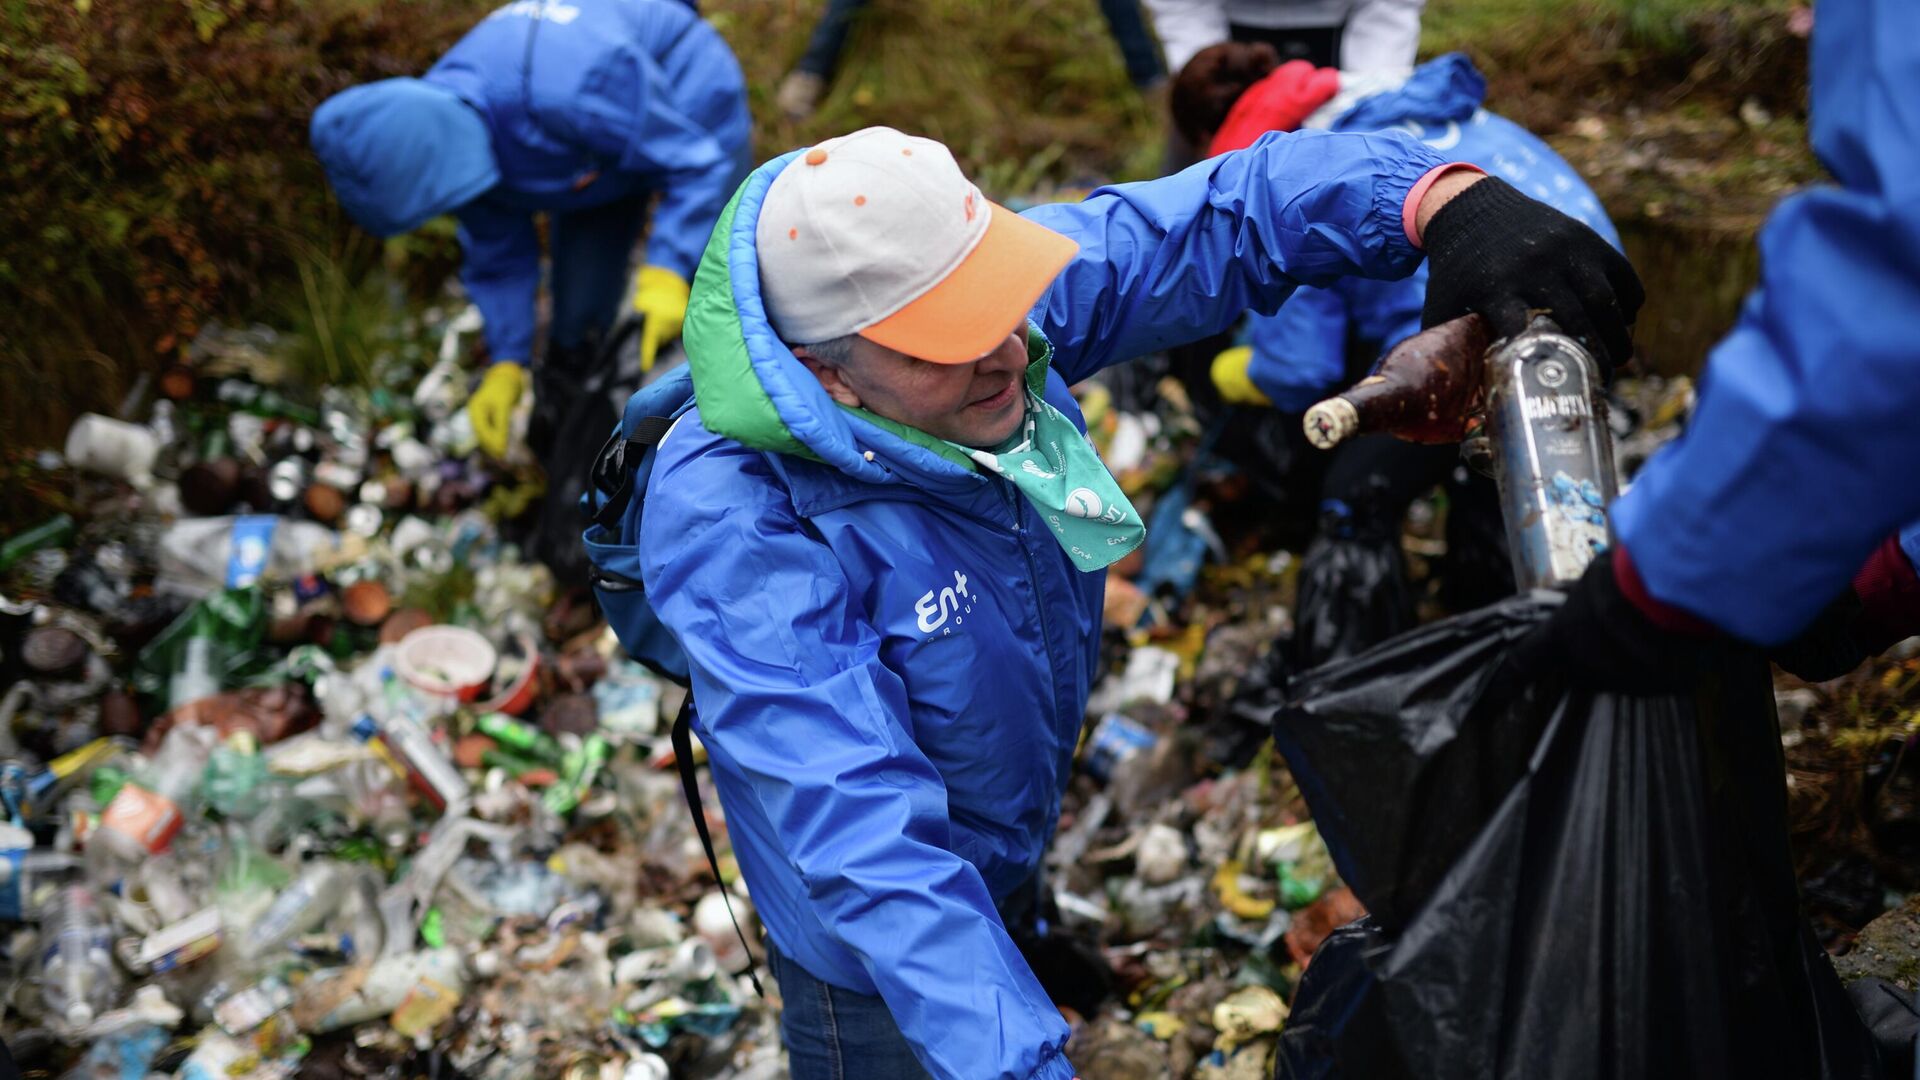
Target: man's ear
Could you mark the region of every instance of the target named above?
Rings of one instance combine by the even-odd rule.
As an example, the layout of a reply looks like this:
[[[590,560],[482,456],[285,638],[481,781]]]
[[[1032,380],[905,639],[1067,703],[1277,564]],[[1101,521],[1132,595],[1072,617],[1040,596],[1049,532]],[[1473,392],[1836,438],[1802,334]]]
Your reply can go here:
[[[851,408],[858,408],[862,406],[861,398],[844,377],[843,370],[811,355],[808,349],[803,347],[793,347],[792,352],[813,374],[835,402]]]

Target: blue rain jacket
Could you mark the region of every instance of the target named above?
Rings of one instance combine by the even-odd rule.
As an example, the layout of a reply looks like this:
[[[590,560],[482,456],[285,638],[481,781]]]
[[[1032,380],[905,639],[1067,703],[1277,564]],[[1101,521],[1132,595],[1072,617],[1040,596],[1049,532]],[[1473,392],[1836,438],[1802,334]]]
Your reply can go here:
[[[1549,146],[1523,128],[1482,108],[1486,81],[1464,54],[1448,54],[1420,66],[1400,88],[1363,98],[1333,122],[1338,131],[1402,130],[1455,160],[1473,163],[1530,195],[1587,224],[1618,249],[1619,237],[1592,190]],[[1277,314],[1249,318],[1246,334],[1254,352],[1248,376],[1281,410],[1302,411],[1343,386],[1349,334],[1388,347],[1418,331],[1428,275],[1424,262],[1413,276],[1396,282],[1347,279],[1327,289],[1302,289]]]
[[[708,749],[734,849],[761,918],[780,951],[827,983],[883,998],[922,1062],[935,1077],[1068,1078],[1067,1027],[1008,936],[995,907],[1036,871],[1055,826],[1096,664],[1105,573],[1080,574],[1014,487],[941,453],[920,433],[891,429],[837,406],[770,328],[762,305],[753,226],[770,182],[792,154],[756,170],[721,217],[696,282],[686,336],[698,404],[662,439],[648,485],[637,557],[650,603],[689,657],[698,731]],[[1081,423],[1067,385],[1105,366],[1222,329],[1249,308],[1273,311],[1300,282],[1326,285],[1344,275],[1405,276],[1421,258],[1402,233],[1401,206],[1417,178],[1447,160],[1406,135],[1277,134],[1159,181],[1102,188],[1079,204],[1038,206],[1025,215],[1077,240],[1081,250],[1031,312],[1030,352],[1052,357],[1045,398]]]
[[[420,79],[392,79],[351,89],[322,104],[313,123],[313,143],[346,209],[369,230],[386,236],[410,230],[434,215],[456,213],[465,257],[463,280],[485,319],[488,343],[496,360],[531,358],[541,257],[534,214],[587,208],[654,191],[661,193],[647,247],[647,261],[690,279],[715,219],[746,167],[750,130],[743,76],[726,42],[686,4],[672,0],[517,0],[488,15]]]
[[[310,124],[310,140],[342,207],[366,230],[385,238],[414,230],[431,218],[472,201],[495,186],[501,179],[482,116],[451,93],[413,78],[393,78],[350,88],[321,103]]]
[[[1763,271],[1733,330],[1714,348],[1700,383],[1697,410],[1684,436],[1651,459],[1615,507],[1615,526],[1651,594],[1755,643],[1773,644],[1792,637],[1847,584],[1878,542],[1920,516],[1920,488],[1913,471],[1920,452],[1920,164],[1920,7],[1909,0],[1835,0],[1818,4],[1812,47],[1811,142],[1836,182],[1791,196],[1777,207],[1760,235]]]

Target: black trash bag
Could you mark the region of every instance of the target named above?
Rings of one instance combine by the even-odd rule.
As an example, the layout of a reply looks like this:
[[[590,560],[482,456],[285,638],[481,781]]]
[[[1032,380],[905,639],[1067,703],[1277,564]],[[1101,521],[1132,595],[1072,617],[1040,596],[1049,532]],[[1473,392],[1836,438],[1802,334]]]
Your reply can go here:
[[[1415,601],[1397,539],[1377,531],[1353,532],[1335,528],[1317,535],[1304,556],[1299,576],[1292,647],[1296,666],[1308,669],[1353,656],[1412,627],[1416,620]]]
[[[1362,655],[1304,674],[1293,683],[1293,704],[1275,715],[1275,736],[1343,876],[1380,925],[1380,947],[1337,954],[1364,962],[1371,984],[1315,960],[1309,971],[1350,997],[1331,1042],[1321,1021],[1321,1047],[1365,1047],[1368,1057],[1313,1076],[1615,1080],[1663,1077],[1875,1078],[1881,1074],[1873,1044],[1800,912],[1787,843],[1783,765],[1765,661],[1731,648],[1712,655],[1693,695],[1625,698],[1519,679],[1504,663],[1514,643],[1548,614],[1547,604],[1524,597],[1417,629]],[[1303,988],[1293,1007],[1315,1016],[1330,1013]],[[1282,1060],[1299,1062],[1306,1050],[1283,1034]],[[1397,1055],[1404,1074],[1379,1065]]]
[[[1242,676],[1232,696],[1216,714],[1206,733],[1202,746],[1203,757],[1223,770],[1240,769],[1249,765],[1268,741],[1273,713],[1287,702],[1286,690],[1291,670],[1286,648],[1278,642]]]
[[[553,349],[533,372],[534,404],[527,435],[528,445],[546,474],[548,488],[537,508],[524,545],[529,555],[549,568],[561,588],[585,587],[588,582],[589,564],[582,537],[587,522],[581,501],[588,488],[594,462],[621,415],[615,401],[634,389],[624,383],[617,361],[618,350],[640,329],[639,320],[623,320],[606,338],[574,349]]]
[[[1435,567],[1439,579],[1438,600],[1444,610],[1451,613],[1469,612],[1514,595],[1514,577],[1497,486],[1492,479],[1458,464],[1447,484],[1448,505],[1445,530],[1446,552]]]
[[[1421,1075],[1421,1071],[1400,1057],[1399,1048],[1392,1039],[1378,1037],[1387,1023],[1370,958],[1383,956],[1392,947],[1371,917],[1364,917],[1337,929],[1321,943],[1297,986],[1275,1060],[1275,1076],[1281,1080],[1332,1080],[1344,1077],[1386,1078]]]
[[[1846,985],[1847,992],[1865,1022],[1879,1048],[1887,1076],[1905,1078],[1916,1074],[1916,1055],[1920,1050],[1920,995],[1878,978],[1867,977]]]
[[[1416,625],[1416,597],[1400,547],[1401,526],[1412,501],[1444,480],[1457,462],[1457,449],[1450,446],[1422,446],[1375,434],[1343,444],[1331,456],[1322,487],[1316,535],[1303,560],[1295,609],[1294,662],[1302,671],[1355,655]]]

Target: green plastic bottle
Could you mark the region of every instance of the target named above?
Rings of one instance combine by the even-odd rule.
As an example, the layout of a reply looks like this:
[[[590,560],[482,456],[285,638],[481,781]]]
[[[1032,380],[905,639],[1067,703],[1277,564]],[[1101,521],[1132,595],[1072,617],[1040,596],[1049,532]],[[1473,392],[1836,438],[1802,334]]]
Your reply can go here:
[[[73,517],[62,513],[38,525],[10,537],[0,544],[0,571],[4,571],[39,550],[67,543],[75,535],[76,527]]]
[[[503,747],[517,754],[528,756],[553,764],[561,763],[564,754],[560,744],[551,736],[537,728],[502,713],[487,713],[479,717],[476,723],[477,730],[493,739]]]

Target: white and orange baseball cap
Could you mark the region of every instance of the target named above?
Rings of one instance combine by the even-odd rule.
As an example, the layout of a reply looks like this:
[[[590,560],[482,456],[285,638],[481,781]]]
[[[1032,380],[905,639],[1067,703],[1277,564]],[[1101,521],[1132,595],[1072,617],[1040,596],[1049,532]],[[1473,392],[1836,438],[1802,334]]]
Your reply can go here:
[[[982,357],[1023,324],[1031,308],[1079,248],[1073,240],[988,201],[963,174],[946,145],[884,127],[872,127],[820,143],[789,163],[769,187],[757,220],[756,239],[763,299],[774,329],[789,345],[820,342],[855,333],[915,358],[940,363],[966,363]]]

